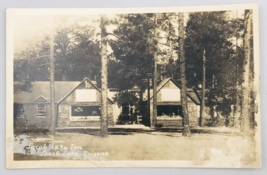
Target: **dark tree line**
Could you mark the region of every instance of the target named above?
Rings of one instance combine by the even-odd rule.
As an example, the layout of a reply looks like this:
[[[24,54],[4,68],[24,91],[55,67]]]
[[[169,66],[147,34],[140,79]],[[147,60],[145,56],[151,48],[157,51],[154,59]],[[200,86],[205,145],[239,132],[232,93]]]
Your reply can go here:
[[[101,64],[100,53],[100,43],[95,39],[94,32],[94,27],[88,25],[84,26],[80,26],[74,23],[73,25],[62,28],[57,28],[55,35],[54,44],[55,56],[55,81],[79,81],[85,77],[88,77],[95,80],[95,77],[100,77]],[[49,81],[49,36],[47,35],[38,42],[35,47],[31,47],[21,52],[15,54],[14,69],[14,77],[15,81]]]
[[[243,69],[242,66],[243,54],[242,39],[244,28],[244,19],[230,19],[226,10],[219,12],[204,12],[190,13],[188,20],[185,25],[185,40],[184,44],[187,87],[198,89],[200,84],[202,84],[202,72],[203,50],[206,50],[206,87],[209,92],[207,95],[207,102],[222,104],[221,108],[224,115],[228,115],[231,111],[230,105],[235,103],[236,99],[239,95],[237,89],[237,82],[241,86]],[[154,28],[157,27],[157,57],[162,69],[162,76],[171,77],[180,84],[180,62],[178,57],[179,53],[178,20],[177,14],[173,13],[163,14],[158,14],[158,19],[155,27],[155,21],[154,14],[134,14],[118,15],[117,20],[110,22],[118,27],[113,32],[118,38],[108,41],[113,53],[108,56],[108,79],[109,87],[116,87],[121,91],[117,99],[121,104],[125,98],[125,93],[132,93],[127,91],[135,86],[140,88],[141,92],[138,96],[135,94],[128,95],[134,100],[131,104],[137,104],[137,99],[141,98],[142,93],[147,87],[147,74],[153,72],[153,54],[156,48],[154,37]],[[86,77],[97,80],[99,86],[101,86],[100,81],[101,69],[100,42],[95,35],[95,26],[91,25],[83,25],[74,24],[58,28],[55,34],[55,81],[79,81]],[[37,45],[15,55],[14,68],[14,79],[18,81],[26,82],[35,81],[45,81],[49,80],[49,58],[45,55],[49,55],[48,36],[39,41]],[[238,42],[230,41],[239,38]]]

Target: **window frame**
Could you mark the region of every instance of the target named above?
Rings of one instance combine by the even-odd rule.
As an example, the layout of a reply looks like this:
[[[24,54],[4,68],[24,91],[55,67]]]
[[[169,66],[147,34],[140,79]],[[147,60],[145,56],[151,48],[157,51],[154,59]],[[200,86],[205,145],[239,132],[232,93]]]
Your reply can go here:
[[[166,115],[164,112],[165,116],[169,116],[170,118],[174,117],[172,115],[174,112],[175,116],[183,116],[182,115],[182,105],[157,105],[157,117],[161,117],[163,115],[159,113],[161,112],[159,111],[163,111],[162,109],[159,108],[164,108],[166,109],[167,107],[167,110],[163,110],[167,112],[166,113]],[[175,110],[173,109],[177,108],[178,112],[177,110],[177,115],[176,114]]]
[[[77,105],[71,105],[69,106],[70,116],[69,114],[70,118],[70,121],[93,121],[91,120],[95,121],[99,121],[101,118],[101,109],[99,109],[100,111],[100,115],[95,116],[91,115],[85,116],[73,116],[72,113],[73,109],[71,108],[76,107],[86,106],[89,107],[97,107],[101,108],[101,106],[99,105],[79,105],[75,104]]]
[[[44,103],[38,103],[37,106],[37,118],[45,118],[46,116],[46,104]],[[40,109],[40,106],[42,106],[44,107]]]

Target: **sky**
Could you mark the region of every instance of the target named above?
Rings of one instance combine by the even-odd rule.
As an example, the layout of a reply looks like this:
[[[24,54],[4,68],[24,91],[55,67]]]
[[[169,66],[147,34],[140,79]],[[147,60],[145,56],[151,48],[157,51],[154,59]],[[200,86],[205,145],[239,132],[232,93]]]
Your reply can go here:
[[[90,25],[95,26],[95,31],[96,29],[95,35],[100,32],[100,15],[61,15],[54,16],[56,15],[51,16],[47,15],[21,15],[14,19],[13,23],[14,29],[14,53],[22,51],[31,46],[34,45],[46,35],[51,33],[53,27],[59,27],[67,25],[73,23],[77,23],[80,25]],[[108,33],[112,33],[116,26],[110,25],[106,28]],[[111,20],[116,18],[116,15],[108,15],[107,18]],[[110,46],[108,49],[110,50]],[[99,36],[100,39],[100,35]]]
[[[78,22],[81,25],[90,24],[96,27],[96,34],[100,32],[99,22],[100,16],[98,15],[66,15],[62,16],[58,15],[57,16],[53,15],[20,15],[15,17],[13,22],[14,30],[14,52],[22,51],[29,47],[33,45],[45,35],[49,34],[54,26],[56,27],[69,24],[70,23]],[[229,11],[229,18],[243,18],[244,10],[237,11]],[[113,25],[107,26],[107,30],[110,34],[117,27]],[[106,16],[109,20],[116,18],[116,15],[110,15],[110,14]],[[189,13],[185,13],[185,24],[189,17]],[[109,46],[107,51],[111,52],[111,48]],[[178,28],[177,31],[178,34]]]

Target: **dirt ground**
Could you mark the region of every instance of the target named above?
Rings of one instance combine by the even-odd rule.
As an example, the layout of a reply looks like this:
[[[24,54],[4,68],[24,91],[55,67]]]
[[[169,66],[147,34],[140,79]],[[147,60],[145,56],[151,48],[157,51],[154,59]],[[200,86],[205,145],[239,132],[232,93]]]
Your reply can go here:
[[[129,129],[114,129],[109,131],[109,136],[105,138],[99,137],[99,130],[95,129],[87,129],[60,131],[56,132],[55,137],[46,134],[36,133],[24,133],[16,134],[14,148],[14,160],[71,160],[75,159],[82,160],[189,160],[194,162],[194,164],[201,164],[206,161],[215,161],[220,162],[221,160],[234,162],[239,161],[240,163],[242,148],[242,137],[237,134],[229,133],[219,133],[196,132],[192,133],[191,137],[182,137],[181,132],[172,130],[155,131],[140,129]]]

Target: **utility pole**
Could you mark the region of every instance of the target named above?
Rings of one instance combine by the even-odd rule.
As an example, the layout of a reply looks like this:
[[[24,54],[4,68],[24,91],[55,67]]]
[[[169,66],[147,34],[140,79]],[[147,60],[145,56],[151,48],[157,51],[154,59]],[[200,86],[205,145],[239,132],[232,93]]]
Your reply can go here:
[[[55,125],[56,119],[55,114],[56,116],[55,109],[55,91],[54,74],[54,29],[52,29],[50,35],[50,105],[51,103],[50,110],[50,117],[51,115],[50,122],[50,126],[49,131],[50,129],[51,134],[55,135]]]
[[[155,14],[155,19],[154,36],[154,42],[155,46],[154,55],[154,71],[153,88],[153,116],[151,124],[151,128],[155,128],[157,115],[157,14]]]
[[[107,79],[107,39],[107,35],[105,27],[105,16],[101,16],[100,24],[101,32],[101,121],[100,135],[103,137],[107,137],[108,135],[108,118],[107,111],[108,113],[107,106],[107,90],[108,86]]]
[[[203,55],[203,71],[202,86],[202,98],[201,109],[200,122],[200,126],[203,127],[204,123],[205,107],[205,89],[206,73],[205,63],[206,61],[206,52],[204,48]]]
[[[181,95],[180,93],[181,99],[182,110],[183,120],[183,130],[182,135],[190,137],[191,134],[189,124],[188,108],[187,103],[187,91],[186,84],[185,65],[185,61],[184,42],[184,14],[185,13],[181,12],[179,13],[178,14],[179,32],[179,52],[180,66],[181,84]]]

